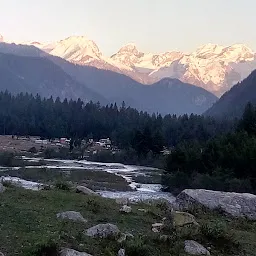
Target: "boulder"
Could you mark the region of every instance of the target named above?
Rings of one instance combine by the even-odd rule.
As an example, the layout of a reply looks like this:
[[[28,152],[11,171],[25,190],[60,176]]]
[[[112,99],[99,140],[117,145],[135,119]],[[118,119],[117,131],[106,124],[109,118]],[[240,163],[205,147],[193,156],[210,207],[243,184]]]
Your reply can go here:
[[[97,238],[119,237],[117,236],[121,233],[120,232],[119,228],[116,225],[108,223],[106,224],[99,224],[88,229],[84,231],[84,234],[90,237]]]
[[[0,184],[0,193],[3,193],[5,190],[5,188],[1,182]],[[1,253],[0,255],[1,256]]]
[[[98,194],[92,190],[84,186],[77,186],[76,188],[76,192],[78,193],[82,193],[86,195],[92,195],[99,196],[99,194]]]
[[[125,256],[125,249],[120,249],[118,252],[118,256]]]
[[[176,199],[175,204],[181,211],[188,210],[192,210],[196,208],[207,208],[211,210],[219,209],[225,213],[234,217],[245,217],[252,220],[256,220],[256,195],[245,193],[224,192],[207,190],[201,189],[186,189],[179,194]]]
[[[62,249],[60,253],[60,256],[93,256],[84,252],[79,252],[72,249],[64,248],[66,249]]]
[[[132,209],[131,206],[123,205],[120,209],[119,211],[123,213],[131,213]]]
[[[199,226],[199,225],[196,221],[195,217],[191,214],[186,212],[172,211],[171,213],[172,223],[174,227],[182,227],[188,225],[194,225]]]
[[[79,222],[83,222],[85,223],[88,221],[82,217],[81,213],[74,211],[65,211],[67,212],[63,212],[59,213],[56,215],[58,219],[66,220],[64,219],[66,219]]]
[[[185,252],[191,255],[210,255],[210,252],[204,247],[200,244],[195,241],[191,240],[186,240],[185,243]]]

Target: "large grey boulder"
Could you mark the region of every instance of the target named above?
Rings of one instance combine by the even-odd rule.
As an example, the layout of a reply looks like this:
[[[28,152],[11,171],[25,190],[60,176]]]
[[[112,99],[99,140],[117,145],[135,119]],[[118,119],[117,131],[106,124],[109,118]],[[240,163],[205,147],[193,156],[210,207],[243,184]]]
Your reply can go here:
[[[119,228],[116,225],[108,223],[106,224],[99,224],[88,229],[84,231],[84,234],[90,237],[97,238],[104,238],[113,237],[117,238],[120,233],[120,232]]]
[[[185,243],[185,252],[191,255],[210,255],[210,252],[204,247],[200,244],[195,241],[191,240],[186,240]]]
[[[174,206],[183,211],[203,207],[213,210],[218,209],[234,217],[245,217],[252,220],[256,220],[256,195],[245,193],[224,192],[207,190],[201,189],[186,189],[180,193],[177,197]]]
[[[79,193],[81,193],[87,195],[92,195],[99,196],[99,194],[98,194],[92,190],[84,186],[77,186],[76,188],[76,192]]]
[[[0,184],[0,193],[3,193],[5,190],[5,188],[1,182]],[[1,253],[0,255],[1,256]]]
[[[62,249],[60,253],[60,256],[93,256],[84,252],[79,252],[72,249],[64,248],[66,249]]]
[[[88,221],[82,217],[81,213],[74,211],[65,211],[67,212],[63,212],[59,213],[56,215],[58,219],[66,220],[64,219],[66,219],[79,222],[83,222],[85,223]]]

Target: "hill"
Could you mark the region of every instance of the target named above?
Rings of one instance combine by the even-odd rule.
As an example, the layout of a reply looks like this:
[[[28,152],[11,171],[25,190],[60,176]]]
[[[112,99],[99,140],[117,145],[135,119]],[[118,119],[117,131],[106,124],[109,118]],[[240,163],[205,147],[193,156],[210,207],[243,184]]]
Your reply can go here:
[[[242,114],[247,103],[250,102],[254,104],[256,104],[256,70],[255,70],[244,80],[236,85],[229,91],[224,94],[210,109],[205,112],[205,115],[219,117],[226,117],[230,118],[237,117],[241,117]]]
[[[106,102],[106,100],[101,96],[75,80],[67,74],[58,66],[46,58],[36,57],[20,56],[0,53],[0,90],[4,91],[6,89],[12,93],[26,92],[34,94],[39,94],[44,97],[48,97],[53,96],[54,98],[59,97],[62,99],[67,98],[71,98],[76,99],[80,97],[85,101],[97,101]]]

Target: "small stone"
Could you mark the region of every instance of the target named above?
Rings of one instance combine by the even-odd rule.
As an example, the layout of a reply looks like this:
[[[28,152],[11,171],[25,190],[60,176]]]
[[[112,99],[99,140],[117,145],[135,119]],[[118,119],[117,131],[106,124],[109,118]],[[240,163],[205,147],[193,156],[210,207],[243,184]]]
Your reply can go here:
[[[149,211],[145,209],[138,209],[138,211],[146,213]]]
[[[163,223],[154,223],[153,225],[152,223],[152,228],[162,228],[163,227]]]
[[[108,223],[106,224],[99,224],[88,229],[84,231],[84,234],[90,237],[96,238],[100,238],[117,237],[120,233],[120,231],[117,226],[113,224]]]
[[[155,233],[159,233],[161,230],[164,224],[162,223],[156,223],[152,224],[152,231]]]
[[[60,256],[93,256],[84,252],[74,251],[76,250],[66,248],[64,249],[62,249],[60,253]]]
[[[59,213],[56,215],[58,219],[62,219],[62,220],[66,219],[79,222],[83,222],[85,223],[88,221],[82,217],[81,213],[73,211],[65,211],[67,212],[63,212]]]
[[[118,252],[118,256],[125,256],[125,249],[120,249]]]
[[[82,193],[86,195],[92,195],[99,196],[99,194],[98,194],[92,190],[84,186],[77,186],[76,188],[76,192],[78,193]]]
[[[200,244],[195,241],[191,240],[186,240],[185,243],[185,252],[191,255],[210,255],[210,252],[204,247]]]
[[[152,232],[157,233],[161,232],[160,231],[160,230],[156,228],[152,228]]]
[[[120,210],[119,211],[123,213],[131,213],[132,209],[130,206],[124,205],[120,208]]]

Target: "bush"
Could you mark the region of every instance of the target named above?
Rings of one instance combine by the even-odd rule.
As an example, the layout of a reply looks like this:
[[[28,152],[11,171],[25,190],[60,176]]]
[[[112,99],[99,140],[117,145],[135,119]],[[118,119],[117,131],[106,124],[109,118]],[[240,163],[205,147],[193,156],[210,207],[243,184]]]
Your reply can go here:
[[[53,241],[49,241],[45,243],[40,243],[36,245],[35,244],[35,248],[29,250],[24,254],[27,256],[58,256],[59,254],[59,249],[57,243],[56,243]]]
[[[205,240],[205,237],[207,240],[216,243],[214,244],[221,248],[225,248],[228,250],[230,247],[231,246],[237,245],[237,243],[233,235],[224,223],[218,221],[210,223],[204,224],[200,227],[201,234]]]
[[[180,171],[176,172],[167,174],[162,177],[162,183],[167,191],[171,191],[173,194],[177,194],[181,192],[181,191],[185,189],[190,188],[190,183],[191,181],[189,175],[184,172],[181,172]]]
[[[69,183],[62,181],[58,181],[60,182],[56,182],[55,187],[60,190],[69,191],[71,190],[71,185]]]
[[[156,255],[155,252],[155,248],[146,244],[144,240],[145,239],[140,238],[136,238],[132,240],[127,242],[126,245],[126,251],[127,255],[132,256],[145,256]]]

